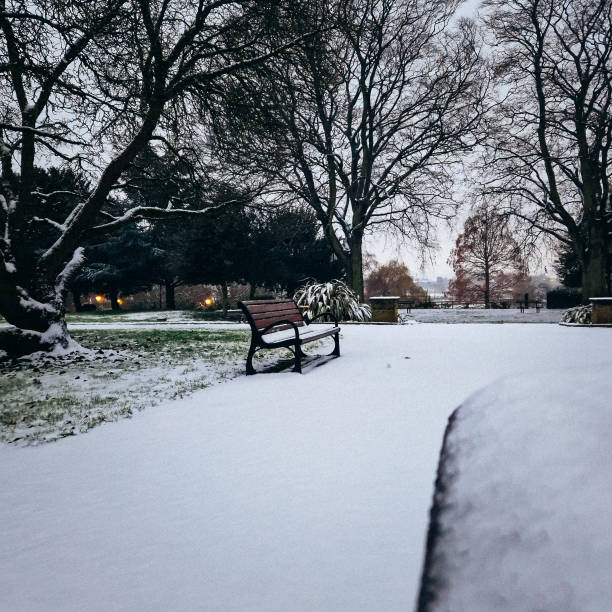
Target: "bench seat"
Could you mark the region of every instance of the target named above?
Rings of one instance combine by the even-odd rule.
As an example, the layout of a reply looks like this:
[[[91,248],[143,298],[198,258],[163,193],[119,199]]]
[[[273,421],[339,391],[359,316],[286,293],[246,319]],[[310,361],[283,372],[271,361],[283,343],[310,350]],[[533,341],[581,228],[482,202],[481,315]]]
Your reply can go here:
[[[298,327],[298,335],[301,340],[306,340],[313,341],[330,335],[336,333],[337,327],[320,324],[314,324],[310,326]],[[293,341],[295,338],[295,333],[293,329],[288,329],[269,333],[262,336],[262,340],[265,344],[270,345],[286,342],[288,340]]]

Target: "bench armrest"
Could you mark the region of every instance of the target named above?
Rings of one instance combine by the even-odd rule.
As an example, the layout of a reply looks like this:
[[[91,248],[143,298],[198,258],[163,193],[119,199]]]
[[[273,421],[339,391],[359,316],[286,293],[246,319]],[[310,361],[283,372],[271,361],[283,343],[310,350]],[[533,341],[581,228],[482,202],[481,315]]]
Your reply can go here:
[[[332,318],[334,322],[336,327],[338,326],[338,321],[336,317],[330,312],[325,312],[317,315],[311,319],[309,318],[307,314],[304,314],[304,319],[307,325],[309,325],[317,319],[321,317],[328,316]]]
[[[297,325],[292,321],[288,319],[276,321],[268,326],[258,331],[261,337],[264,333],[272,329],[277,326],[281,325],[285,325],[287,324],[293,327],[294,332],[296,341],[299,339],[299,331]]]

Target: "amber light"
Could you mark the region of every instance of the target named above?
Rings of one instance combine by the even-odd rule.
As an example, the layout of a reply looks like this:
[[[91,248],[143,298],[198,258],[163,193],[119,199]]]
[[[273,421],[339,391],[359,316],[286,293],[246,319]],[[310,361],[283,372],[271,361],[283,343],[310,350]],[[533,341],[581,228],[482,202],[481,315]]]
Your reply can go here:
[[[96,294],[95,299],[97,302],[101,302],[103,300],[103,296],[99,295],[97,295]]]
[[[118,297],[117,302],[120,305],[124,304],[123,303],[123,299],[119,298]]]
[[[204,300],[205,305],[208,306],[212,305],[214,300],[212,300],[214,299],[209,297]]]

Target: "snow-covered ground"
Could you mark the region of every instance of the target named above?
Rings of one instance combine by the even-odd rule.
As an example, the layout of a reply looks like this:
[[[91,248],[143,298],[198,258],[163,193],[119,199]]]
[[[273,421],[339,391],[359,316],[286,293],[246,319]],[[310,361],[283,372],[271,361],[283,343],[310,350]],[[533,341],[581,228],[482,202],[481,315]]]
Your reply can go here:
[[[224,326],[174,327],[170,325],[145,328],[138,324],[115,323],[113,327],[98,325],[95,329],[70,327],[73,338],[85,348],[85,352],[54,356],[36,355],[22,358],[15,362],[0,362],[0,441],[19,445],[39,444],[84,432],[104,422],[114,421],[167,400],[184,397],[195,391],[243,374],[250,337],[249,327],[240,325]],[[258,369],[278,363],[279,353],[259,352],[255,358]]]
[[[125,310],[109,314],[108,311],[101,311],[70,313],[66,316],[69,322],[77,322],[81,323],[94,322],[124,322],[147,323],[187,323],[197,321],[202,321],[202,311],[184,310],[160,311],[162,310],[134,311]]]
[[[328,610],[408,610],[413,607],[419,582],[430,502],[442,436],[449,415],[469,394],[500,377],[525,374],[540,376],[542,386],[554,390],[571,364],[598,362],[611,365],[612,329],[567,328],[555,325],[477,325],[344,326],[341,344],[343,356],[301,376],[290,372],[244,377],[194,393],[191,397],[153,407],[127,420],[100,426],[87,434],[32,448],[0,447],[0,610]]]
[[[155,311],[137,312],[123,311],[117,314],[104,314],[100,312],[68,314],[69,329],[124,328],[146,328],[162,326],[169,329],[212,328],[222,328],[233,327],[235,323],[219,321],[205,321],[199,311]],[[554,310],[542,309],[538,313],[533,307],[522,312],[518,309],[455,308],[453,309],[412,309],[409,313],[404,309],[400,310],[400,317],[404,322],[443,323],[558,323],[566,310]],[[0,320],[0,328],[8,325]]]
[[[528,610],[583,612],[600,612],[610,609],[612,594],[612,537],[609,524],[612,493],[610,470],[612,463],[612,392],[611,361],[599,365],[595,359],[589,369],[574,368],[547,375],[557,381],[552,387],[543,383],[541,375],[508,378],[474,394],[457,410],[445,442],[429,553],[421,611],[450,612],[458,610],[510,612]]]
[[[183,321],[149,322],[134,320],[127,320],[117,321],[113,320],[106,322],[97,321],[68,323],[68,330],[121,329],[171,329],[182,330],[186,329],[207,330],[211,331],[223,329],[239,329],[250,330],[249,325],[245,323],[227,322],[223,321],[215,322],[208,322],[189,320],[187,319]]]
[[[412,309],[409,313],[405,310],[400,311],[401,319],[406,323],[416,322],[429,323],[444,323],[448,324],[455,323],[558,323],[566,310],[541,309],[538,313],[535,308],[530,308],[523,311],[517,309],[453,308],[455,309]]]

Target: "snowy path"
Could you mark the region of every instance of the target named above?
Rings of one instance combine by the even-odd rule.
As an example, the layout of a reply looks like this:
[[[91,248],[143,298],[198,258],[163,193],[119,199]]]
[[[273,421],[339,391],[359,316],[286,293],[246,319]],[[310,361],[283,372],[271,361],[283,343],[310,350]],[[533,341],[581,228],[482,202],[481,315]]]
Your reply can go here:
[[[448,415],[469,393],[505,374],[542,372],[542,384],[555,385],[550,368],[570,366],[572,359],[609,361],[612,330],[570,329],[553,325],[477,325],[345,326],[342,343],[343,356],[302,376],[286,373],[246,377],[196,393],[188,399],[152,408],[126,421],[100,427],[87,434],[40,447],[0,449],[0,610],[168,610],[281,611],[410,610],[413,606],[420,573],[427,520],[440,444]]]

